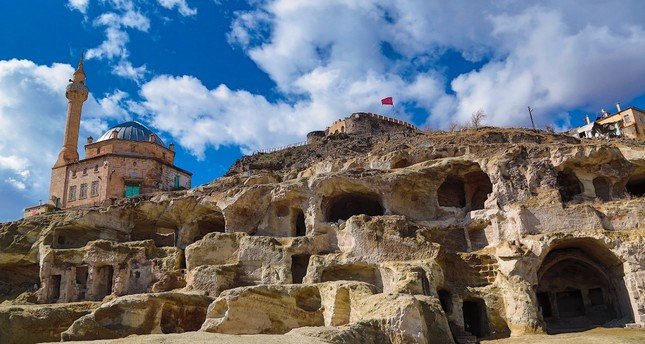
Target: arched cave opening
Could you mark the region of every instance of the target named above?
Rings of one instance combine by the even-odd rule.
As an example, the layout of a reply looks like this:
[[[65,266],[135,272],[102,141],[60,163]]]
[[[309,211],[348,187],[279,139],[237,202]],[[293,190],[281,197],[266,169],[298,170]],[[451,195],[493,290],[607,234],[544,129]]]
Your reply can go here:
[[[384,209],[378,196],[379,195],[368,193],[350,193],[348,194],[344,194],[330,198],[325,202],[327,205],[325,213],[325,218],[327,222],[336,222],[339,220],[347,220],[352,216],[362,214],[372,216],[384,215]]]
[[[625,187],[630,196],[635,197],[643,197],[645,194],[645,172],[639,174],[635,174],[630,177]]]
[[[452,175],[448,175],[439,188],[437,192],[438,201],[440,206],[462,208],[466,206],[465,186],[462,180],[458,177]]]
[[[449,174],[442,183],[437,191],[437,198],[440,206],[447,207],[466,208],[470,210],[475,210],[484,209],[486,200],[492,191],[492,184],[487,174],[480,170],[468,173],[462,176],[458,176],[453,174]]]
[[[197,226],[197,230],[193,241],[197,241],[202,239],[206,234],[213,233],[225,233],[225,220],[223,214],[219,212],[215,212],[204,216],[196,222]]]
[[[591,239],[583,239],[570,242],[553,249],[547,254],[538,272],[538,283],[536,294],[539,308],[546,324],[548,333],[572,332],[600,326],[613,319],[632,316],[629,298],[623,279],[622,263],[610,251]]]
[[[465,300],[462,305],[464,325],[464,330],[479,338],[486,337],[489,332],[489,327],[485,304],[483,300],[478,298],[476,298],[469,300]]]
[[[593,183],[595,191],[596,197],[603,201],[611,201],[611,182],[606,178],[601,176],[593,179]]]
[[[564,203],[572,201],[576,195],[582,194],[583,190],[583,186],[582,184],[573,171],[569,169],[566,169],[557,173],[556,181],[557,187],[561,197],[562,202]]]

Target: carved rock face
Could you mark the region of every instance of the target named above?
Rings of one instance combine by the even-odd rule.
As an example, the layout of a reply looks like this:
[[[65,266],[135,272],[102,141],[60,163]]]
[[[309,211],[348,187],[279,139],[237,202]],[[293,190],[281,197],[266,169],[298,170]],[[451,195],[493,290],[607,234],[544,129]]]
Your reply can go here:
[[[176,332],[198,330],[231,334],[284,334],[285,340],[310,336],[338,342],[384,341],[403,343],[451,342],[453,338],[499,337],[574,327],[594,326],[607,321],[643,323],[643,299],[636,297],[643,289],[645,198],[626,195],[644,180],[645,149],[639,144],[586,141],[531,131],[485,128],[458,133],[399,133],[384,137],[329,137],[307,145],[241,159],[226,176],[194,190],[143,195],[100,209],[76,209],[0,225],[0,290],[26,294],[13,303],[31,297],[42,303],[59,303],[90,299],[105,303],[67,329],[64,339],[101,339],[137,334]],[[171,295],[153,293],[174,290]]]

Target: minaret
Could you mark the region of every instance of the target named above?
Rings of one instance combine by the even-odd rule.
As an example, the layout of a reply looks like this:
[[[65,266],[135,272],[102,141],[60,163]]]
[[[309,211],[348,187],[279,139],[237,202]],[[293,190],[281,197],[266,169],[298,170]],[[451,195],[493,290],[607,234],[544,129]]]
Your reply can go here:
[[[88,98],[88,89],[84,83],[86,78],[83,68],[83,57],[81,56],[78,66],[73,75],[73,78],[67,86],[65,95],[68,100],[67,114],[64,141],[63,146],[55,163],[54,168],[60,167],[79,160],[79,155],[77,149],[79,134],[81,114],[84,101]]]

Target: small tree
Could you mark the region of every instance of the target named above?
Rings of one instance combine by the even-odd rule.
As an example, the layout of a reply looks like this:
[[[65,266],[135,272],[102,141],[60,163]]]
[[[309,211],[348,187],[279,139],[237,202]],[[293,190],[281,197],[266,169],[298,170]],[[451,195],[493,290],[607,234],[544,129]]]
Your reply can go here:
[[[471,126],[475,128],[479,128],[483,123],[486,117],[486,115],[483,109],[480,109],[472,113],[470,122]]]
[[[555,128],[554,126],[549,124],[545,126],[545,130],[550,133],[555,133]]]
[[[461,130],[461,126],[457,122],[453,121],[451,121],[449,125],[449,131],[452,132],[456,131]]]

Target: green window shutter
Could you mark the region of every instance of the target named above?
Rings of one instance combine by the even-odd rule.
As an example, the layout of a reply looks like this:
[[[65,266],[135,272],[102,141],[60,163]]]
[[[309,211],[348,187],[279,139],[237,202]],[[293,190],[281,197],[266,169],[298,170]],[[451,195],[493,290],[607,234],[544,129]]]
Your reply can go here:
[[[125,197],[131,197],[136,196],[140,194],[140,186],[138,185],[126,185],[125,193]]]

